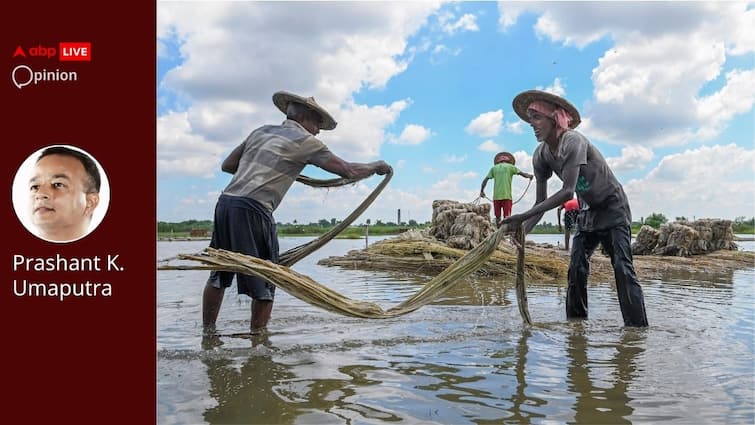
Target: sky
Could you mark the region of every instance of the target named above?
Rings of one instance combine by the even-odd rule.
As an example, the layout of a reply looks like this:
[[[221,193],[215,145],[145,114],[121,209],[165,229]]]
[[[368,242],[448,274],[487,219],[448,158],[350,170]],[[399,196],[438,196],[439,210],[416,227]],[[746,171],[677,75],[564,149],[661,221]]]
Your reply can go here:
[[[158,85],[157,90],[158,221],[211,220],[217,198],[232,177],[219,169],[222,161],[255,127],[282,123],[285,117],[272,103],[272,94],[280,89],[315,98],[338,122],[336,129],[317,135],[335,154],[352,163],[384,160],[394,167],[393,180],[357,222],[396,222],[400,209],[402,221],[431,221],[433,200],[478,201],[480,186],[498,151],[514,152],[520,170],[532,173],[532,155],[537,144],[531,128],[514,113],[511,100],[523,90],[540,89],[563,96],[579,109],[583,121],[577,128],[601,151],[628,195],[634,221],[657,212],[669,218],[752,218],[755,208],[755,2],[244,2],[157,2]],[[278,223],[306,223],[345,218],[383,179],[375,175],[352,185],[333,189],[311,189],[296,182],[273,214]],[[516,176],[513,181],[514,213],[526,211],[535,201],[535,185],[527,186],[528,179]],[[317,178],[335,177],[313,166],[307,166],[301,174]],[[556,175],[549,180],[549,195],[562,187]],[[556,223],[555,211],[549,211],[541,221]]]

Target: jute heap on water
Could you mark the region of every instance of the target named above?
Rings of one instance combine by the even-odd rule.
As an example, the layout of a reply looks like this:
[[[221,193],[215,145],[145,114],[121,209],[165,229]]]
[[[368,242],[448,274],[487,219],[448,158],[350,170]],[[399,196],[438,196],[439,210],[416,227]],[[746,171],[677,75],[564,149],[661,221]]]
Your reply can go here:
[[[495,228],[490,221],[490,203],[465,203],[449,200],[435,200],[433,204],[432,224],[428,229],[418,230],[410,230],[394,237],[371,244],[367,249],[351,251],[344,256],[323,258],[317,264],[372,270],[402,271],[422,275],[433,276],[448,267],[495,232]],[[549,281],[566,278],[567,264],[562,258],[536,251],[529,251],[524,268],[524,276],[529,279]],[[514,244],[504,240],[474,272],[481,275],[511,277],[516,276],[517,252]]]

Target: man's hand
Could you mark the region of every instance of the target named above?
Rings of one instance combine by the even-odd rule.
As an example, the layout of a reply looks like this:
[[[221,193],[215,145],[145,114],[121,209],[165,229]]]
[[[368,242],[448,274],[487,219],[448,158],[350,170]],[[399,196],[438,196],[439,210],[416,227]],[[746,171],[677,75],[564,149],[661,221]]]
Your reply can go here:
[[[391,166],[385,162],[381,160],[380,161],[376,161],[372,164],[375,168],[375,173],[378,175],[384,175],[392,172],[393,171]]]
[[[527,179],[531,180],[535,177],[534,176],[533,174],[526,173],[526,178],[529,178]]]
[[[488,199],[487,198],[484,191],[482,190],[481,189],[479,197],[480,196],[482,198]]]
[[[525,220],[524,216],[520,214],[515,214],[501,220],[499,227],[505,224],[509,226],[509,231],[513,231],[522,224]]]

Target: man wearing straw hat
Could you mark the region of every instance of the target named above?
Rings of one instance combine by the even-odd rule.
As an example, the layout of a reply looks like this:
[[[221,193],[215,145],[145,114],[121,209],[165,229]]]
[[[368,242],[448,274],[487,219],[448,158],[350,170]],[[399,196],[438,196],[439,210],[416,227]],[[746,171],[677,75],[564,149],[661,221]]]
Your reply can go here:
[[[536,90],[529,90],[518,94],[513,101],[513,107],[518,116],[532,126],[535,136],[540,143],[533,154],[533,167],[536,180],[536,204],[529,210],[502,220],[502,224],[524,225],[527,232],[534,227],[546,211],[559,207],[576,193],[580,206],[576,232],[573,238],[571,256],[568,274],[568,287],[566,301],[566,318],[588,318],[587,282],[589,274],[589,259],[600,242],[610,256],[614,271],[618,298],[625,326],[643,327],[648,325],[642,289],[638,282],[633,265],[631,249],[631,212],[626,194],[599,151],[585,136],[574,130],[581,121],[579,113],[575,107],[565,99],[550,93]],[[547,181],[554,173],[562,180],[562,188],[551,196],[547,196]]]
[[[481,184],[480,197],[486,198],[485,190],[488,180],[494,179],[493,196],[493,208],[496,224],[499,225],[501,217],[505,218],[511,215],[512,205],[512,176],[518,175],[532,180],[533,175],[519,170],[515,165],[516,162],[514,156],[508,152],[500,152],[494,156],[494,164],[491,168]]]
[[[393,171],[383,160],[370,163],[354,163],[345,161],[330,151],[316,136],[322,130],[333,130],[337,124],[333,117],[311,97],[307,98],[281,90],[271,97],[276,107],[287,116],[282,125],[265,125],[253,131],[222,163],[221,170],[234,175],[218,199],[215,210],[213,234],[210,246],[257,257],[277,263],[280,258],[276,227],[272,214],[304,167],[311,164],[344,178],[361,179],[374,174],[383,175]],[[222,271],[212,271],[204,289],[202,307],[205,334],[214,334],[216,321],[222,302],[225,288],[230,287],[235,274],[239,294],[245,294],[253,299],[251,307],[251,331],[256,334],[266,327],[272,312],[275,286],[257,277]]]

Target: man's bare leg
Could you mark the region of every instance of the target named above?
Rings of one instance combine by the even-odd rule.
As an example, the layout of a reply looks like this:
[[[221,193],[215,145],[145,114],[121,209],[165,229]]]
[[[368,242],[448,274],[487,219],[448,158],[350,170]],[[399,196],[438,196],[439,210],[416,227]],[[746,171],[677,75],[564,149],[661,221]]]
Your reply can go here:
[[[225,288],[216,288],[209,284],[204,287],[202,303],[202,312],[204,332],[207,333],[214,333],[216,322],[223,299]]]
[[[271,316],[273,304],[273,300],[253,300],[252,305],[251,329],[252,333],[260,332],[266,327]]]

